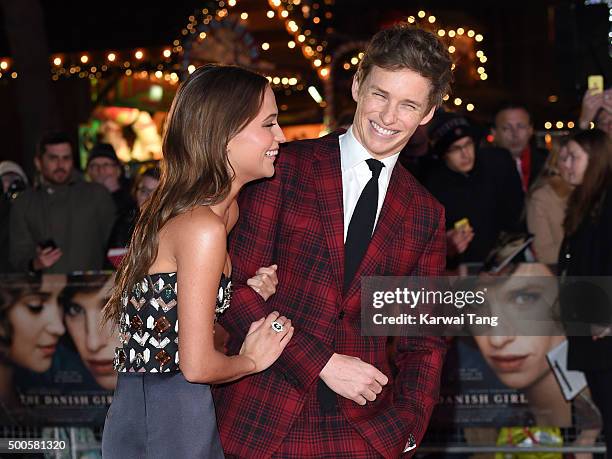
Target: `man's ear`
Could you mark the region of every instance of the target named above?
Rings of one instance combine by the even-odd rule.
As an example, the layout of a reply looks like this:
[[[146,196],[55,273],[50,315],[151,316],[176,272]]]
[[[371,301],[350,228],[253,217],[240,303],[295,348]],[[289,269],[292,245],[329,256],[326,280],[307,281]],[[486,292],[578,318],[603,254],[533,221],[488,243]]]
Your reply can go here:
[[[38,157],[40,156],[35,156],[34,160],[34,164],[36,168],[39,173],[41,172],[41,167],[42,167],[40,158]]]
[[[352,86],[351,90],[353,99],[356,102],[358,102],[359,92],[360,88],[359,75],[358,77],[359,73],[358,71],[353,77]]]
[[[435,104],[434,106],[432,106],[430,110],[422,119],[419,125],[424,125],[428,123],[433,118],[435,111],[437,107]]]

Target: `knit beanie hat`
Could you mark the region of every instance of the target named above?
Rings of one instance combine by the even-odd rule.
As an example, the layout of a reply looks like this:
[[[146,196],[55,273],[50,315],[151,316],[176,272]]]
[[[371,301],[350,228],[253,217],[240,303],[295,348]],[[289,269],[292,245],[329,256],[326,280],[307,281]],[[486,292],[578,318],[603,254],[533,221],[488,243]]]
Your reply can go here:
[[[473,138],[473,130],[467,119],[454,113],[441,112],[434,117],[429,128],[430,150],[433,155],[441,158],[446,152],[452,143],[464,137],[468,136]]]

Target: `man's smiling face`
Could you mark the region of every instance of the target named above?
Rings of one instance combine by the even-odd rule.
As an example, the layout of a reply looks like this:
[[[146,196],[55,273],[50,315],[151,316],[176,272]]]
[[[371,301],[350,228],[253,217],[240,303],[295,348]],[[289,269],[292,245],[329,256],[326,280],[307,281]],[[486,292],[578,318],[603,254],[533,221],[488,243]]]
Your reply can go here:
[[[409,69],[388,70],[374,66],[364,80],[360,82],[354,77],[352,88],[352,95],[357,104],[353,125],[353,132],[356,138],[370,153],[374,158],[381,159],[399,152],[407,143],[418,126],[427,123],[433,115],[435,107],[430,107],[429,97],[431,89],[431,85],[428,79]]]

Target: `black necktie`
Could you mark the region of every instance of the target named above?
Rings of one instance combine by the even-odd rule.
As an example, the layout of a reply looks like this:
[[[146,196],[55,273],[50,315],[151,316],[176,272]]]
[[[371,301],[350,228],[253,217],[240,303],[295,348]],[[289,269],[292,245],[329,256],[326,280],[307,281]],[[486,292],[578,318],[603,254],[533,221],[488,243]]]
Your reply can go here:
[[[361,193],[350,221],[345,246],[344,292],[346,292],[360,264],[369,244],[373,230],[378,206],[378,179],[384,164],[376,159],[367,159],[367,164],[372,172],[372,176]],[[337,411],[337,395],[319,378],[317,389],[318,400],[323,413],[333,413]]]
[[[368,182],[360,195],[349,224],[344,250],[345,256],[344,281],[344,291],[347,291],[368,247],[374,227],[378,205],[378,179],[384,164],[377,160],[369,158],[366,162],[372,173],[372,177]]]

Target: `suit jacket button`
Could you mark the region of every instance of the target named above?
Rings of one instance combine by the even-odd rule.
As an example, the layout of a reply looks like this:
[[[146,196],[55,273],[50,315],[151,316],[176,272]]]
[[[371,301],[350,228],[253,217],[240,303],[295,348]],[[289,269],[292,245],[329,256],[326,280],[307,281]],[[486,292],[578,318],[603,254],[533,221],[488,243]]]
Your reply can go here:
[[[340,312],[338,316],[338,320],[343,320],[345,313],[345,311],[343,310],[341,311]]]

